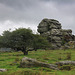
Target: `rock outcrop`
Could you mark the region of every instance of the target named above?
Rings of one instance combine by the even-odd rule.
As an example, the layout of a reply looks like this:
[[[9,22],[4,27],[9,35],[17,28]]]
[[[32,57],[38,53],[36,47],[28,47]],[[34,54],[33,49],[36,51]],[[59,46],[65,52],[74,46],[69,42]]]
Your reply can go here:
[[[45,37],[47,37],[47,38],[51,44],[52,45],[52,49],[60,49],[61,47],[64,43],[65,40],[65,42],[74,41],[74,36],[72,34],[72,30],[68,29],[70,30],[66,30],[62,29],[61,23],[59,21],[52,19],[44,19],[39,23],[38,28],[39,29],[37,29],[40,34],[41,35]]]
[[[45,62],[40,62],[34,59],[26,57],[22,58],[20,65],[20,67],[24,68],[29,67],[45,67],[55,70],[59,70],[57,66],[58,65],[44,63]]]

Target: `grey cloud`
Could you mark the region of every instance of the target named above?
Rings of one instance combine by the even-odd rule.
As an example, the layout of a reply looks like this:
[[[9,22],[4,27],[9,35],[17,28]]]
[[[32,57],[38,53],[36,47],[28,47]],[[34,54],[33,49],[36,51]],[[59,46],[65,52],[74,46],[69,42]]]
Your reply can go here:
[[[26,27],[25,26],[20,24],[22,23],[22,22],[26,24],[30,27],[35,29],[37,29],[33,27],[37,27],[37,26],[42,19],[45,18],[52,18],[56,19],[60,21],[64,29],[65,28],[72,28],[73,30],[74,35],[75,33],[74,27],[75,28],[74,24],[75,22],[74,23],[75,17],[75,9],[74,11],[75,7],[75,0],[0,0],[0,22],[1,22],[0,26],[2,26],[2,20],[4,23],[6,20],[13,21],[14,23],[14,25],[12,25],[12,28],[14,27],[18,27],[18,23],[20,28],[20,26],[22,26]],[[5,25],[2,27],[6,28],[6,24],[3,23]],[[11,27],[11,26],[8,25],[8,27]],[[20,21],[21,23],[19,23]]]
[[[40,1],[50,2],[51,1],[62,4],[65,3],[73,3],[75,1],[73,0],[42,0]]]
[[[36,0],[34,0],[34,3],[33,0],[32,1],[30,0],[1,0],[0,5],[1,3],[1,8],[0,9],[2,13],[0,13],[0,16],[2,16],[1,19],[3,18],[4,19],[14,19],[18,20],[16,19],[21,20],[22,19],[23,20],[27,19],[30,20],[28,19],[32,20],[32,18],[36,15],[34,14],[38,13],[37,9],[38,9],[39,4],[37,3],[40,3]],[[35,12],[36,12],[36,13],[35,13]]]

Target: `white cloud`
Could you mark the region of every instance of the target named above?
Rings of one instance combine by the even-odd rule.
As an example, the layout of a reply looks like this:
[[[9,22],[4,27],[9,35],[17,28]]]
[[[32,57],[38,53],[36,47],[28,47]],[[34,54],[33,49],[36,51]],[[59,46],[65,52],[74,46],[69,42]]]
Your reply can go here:
[[[11,29],[12,31],[17,28],[29,28],[33,30],[34,31],[36,31],[34,33],[38,32],[35,30],[37,30],[37,26],[33,25],[35,24],[30,25],[25,23],[26,22],[14,22],[9,20],[5,20],[7,21],[0,22],[0,33],[3,33],[4,30],[8,30]]]

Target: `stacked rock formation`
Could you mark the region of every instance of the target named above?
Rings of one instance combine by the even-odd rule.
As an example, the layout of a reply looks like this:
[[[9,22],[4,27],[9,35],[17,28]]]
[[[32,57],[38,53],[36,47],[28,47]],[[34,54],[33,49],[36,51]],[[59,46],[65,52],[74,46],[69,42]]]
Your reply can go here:
[[[69,42],[67,41],[72,41],[73,39],[72,35],[73,37],[72,32],[72,30],[68,29],[70,30],[63,30],[61,24],[60,22],[59,24],[59,21],[52,19],[44,19],[39,23],[38,27],[38,31],[40,34],[41,35],[45,37],[47,37],[47,38],[51,44],[52,45],[52,49],[58,49],[62,46],[63,40]]]

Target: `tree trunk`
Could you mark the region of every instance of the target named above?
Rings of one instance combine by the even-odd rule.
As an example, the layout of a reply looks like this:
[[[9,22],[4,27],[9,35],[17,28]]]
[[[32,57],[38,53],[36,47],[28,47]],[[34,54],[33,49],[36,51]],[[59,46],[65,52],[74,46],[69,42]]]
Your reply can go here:
[[[34,48],[35,51],[37,51],[37,48]]]
[[[38,49],[34,50],[37,51],[37,50]]]
[[[28,55],[28,51],[25,50],[23,53],[25,54],[23,55]]]
[[[26,48],[22,48],[22,53],[23,51],[24,55],[28,55],[28,50],[27,52]]]

